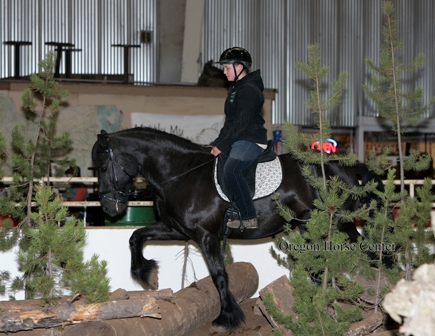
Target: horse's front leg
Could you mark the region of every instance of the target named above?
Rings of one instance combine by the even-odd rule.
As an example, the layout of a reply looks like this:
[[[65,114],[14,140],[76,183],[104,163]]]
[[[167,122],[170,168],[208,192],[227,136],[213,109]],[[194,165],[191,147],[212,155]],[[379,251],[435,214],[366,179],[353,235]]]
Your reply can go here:
[[[157,289],[157,285],[152,280],[152,275],[156,273],[157,269],[157,262],[151,259],[149,260],[145,259],[143,255],[143,249],[144,245],[147,240],[188,240],[189,238],[179,232],[169,228],[161,222],[135,230],[129,240],[131,255],[131,272],[134,278],[148,288]]]
[[[223,327],[227,330],[231,330],[240,326],[242,322],[244,322],[245,317],[243,312],[230,291],[228,284],[228,277],[224,265],[220,247],[220,241],[218,237],[211,234],[207,233],[197,242],[201,248],[214,284],[218,291],[220,298],[220,302],[221,306],[220,315],[213,321],[213,325]]]

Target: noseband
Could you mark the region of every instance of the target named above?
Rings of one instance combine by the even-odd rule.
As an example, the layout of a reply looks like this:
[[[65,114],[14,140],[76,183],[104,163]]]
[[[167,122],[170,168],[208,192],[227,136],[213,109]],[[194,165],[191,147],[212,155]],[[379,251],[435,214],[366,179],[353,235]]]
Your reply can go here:
[[[105,150],[100,150],[96,153],[109,153],[112,166],[112,172],[113,170],[112,179],[113,179],[112,184],[112,189],[107,191],[100,191],[99,196],[100,200],[104,198],[105,199],[110,201],[115,202],[116,211],[118,211],[118,203],[127,203],[127,199],[133,192],[126,193],[120,189],[119,184],[118,177],[116,171],[115,166],[117,166],[128,176],[132,179],[136,176],[133,176],[121,165],[117,162],[112,149],[109,147]],[[109,193],[113,193],[115,194],[114,198],[105,195]]]

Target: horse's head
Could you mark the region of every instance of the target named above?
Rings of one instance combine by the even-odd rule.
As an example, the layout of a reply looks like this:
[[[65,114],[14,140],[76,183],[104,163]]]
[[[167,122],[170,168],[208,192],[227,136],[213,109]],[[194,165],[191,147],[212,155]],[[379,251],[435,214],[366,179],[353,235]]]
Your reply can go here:
[[[115,138],[110,138],[106,131],[102,130],[92,150],[92,158],[98,172],[99,194],[100,199],[104,212],[111,216],[114,216],[123,212],[127,206],[129,196],[133,189],[133,179],[138,173],[138,165],[133,161],[133,157],[129,155]]]

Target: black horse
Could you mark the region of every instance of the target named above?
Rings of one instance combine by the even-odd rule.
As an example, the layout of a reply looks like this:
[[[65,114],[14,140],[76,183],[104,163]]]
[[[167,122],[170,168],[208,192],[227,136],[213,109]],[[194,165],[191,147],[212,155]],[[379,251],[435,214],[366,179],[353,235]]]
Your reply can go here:
[[[129,242],[131,250],[131,272],[135,278],[145,284],[149,284],[149,276],[157,267],[156,261],[143,258],[144,243],[149,240],[192,240],[198,244],[202,251],[211,276],[220,296],[221,308],[219,316],[212,323],[230,330],[238,327],[244,320],[243,313],[229,290],[228,279],[224,266],[221,250],[224,216],[229,204],[218,195],[213,181],[214,157],[210,154],[210,150],[177,136],[149,128],[135,128],[108,134],[102,130],[92,150],[92,157],[98,171],[99,192],[103,210],[112,217],[126,210],[129,192],[133,189],[133,178],[140,173],[154,190],[154,203],[156,214],[159,219],[156,224],[138,229],[132,235]],[[302,228],[304,221],[308,219],[313,206],[313,200],[319,198],[318,191],[311,187],[307,179],[302,175],[301,164],[289,154],[279,155],[283,171],[283,179],[281,185],[277,191],[280,195],[280,201],[291,209],[301,221],[294,223]],[[254,201],[259,220],[259,228],[254,230],[230,230],[228,237],[232,239],[256,239],[275,235],[283,231],[285,221],[277,212],[276,203],[269,196]],[[335,163],[331,163],[326,166],[327,176],[339,176],[349,187],[360,185],[354,169],[342,167]],[[346,232],[352,240],[356,240],[359,234],[353,223],[340,223],[339,229]],[[353,211],[358,205],[357,201],[349,200],[344,207]],[[312,170],[318,177],[321,173],[319,167],[313,166]]]

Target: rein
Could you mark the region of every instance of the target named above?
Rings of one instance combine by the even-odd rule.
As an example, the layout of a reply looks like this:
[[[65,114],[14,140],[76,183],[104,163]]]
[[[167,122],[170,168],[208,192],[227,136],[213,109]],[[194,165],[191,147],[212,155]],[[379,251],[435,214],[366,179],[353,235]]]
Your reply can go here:
[[[191,172],[215,160],[216,158],[217,157],[213,157],[213,159],[207,161],[186,171],[180,174],[170,178],[164,181],[159,183],[160,184],[164,184],[168,182],[183,176],[186,175]]]

